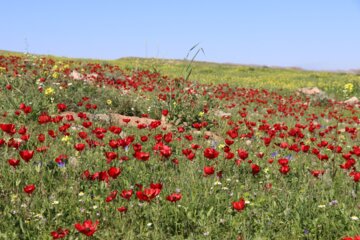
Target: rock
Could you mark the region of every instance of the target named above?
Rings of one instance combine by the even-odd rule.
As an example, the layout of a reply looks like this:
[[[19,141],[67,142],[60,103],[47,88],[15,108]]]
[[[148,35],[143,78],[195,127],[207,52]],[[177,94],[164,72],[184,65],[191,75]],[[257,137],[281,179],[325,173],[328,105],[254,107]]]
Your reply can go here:
[[[110,123],[110,119],[111,120],[109,115],[107,114],[89,114],[89,119],[92,120],[96,120],[105,121],[106,123]]]
[[[311,98],[312,101],[328,102],[330,101],[334,102],[335,100],[332,99],[328,96],[327,96],[326,92],[323,91],[316,87],[312,87],[314,88],[301,88],[296,91],[296,95],[298,96],[303,95],[307,97]]]
[[[314,88],[301,88],[297,90],[297,93],[301,93],[306,95],[308,96],[321,95],[325,95],[325,92],[316,87],[312,87]]]
[[[75,70],[74,70],[70,73],[70,77],[76,80],[82,80],[84,78],[83,75]]]
[[[343,102],[346,104],[352,105],[359,104],[360,102],[358,98],[354,96],[355,97],[352,97],[349,99]]]
[[[79,164],[78,158],[72,156],[70,157],[69,157],[68,161],[69,165],[73,167],[77,167]]]
[[[163,114],[161,117],[161,122],[162,124],[166,124],[167,120],[166,122],[166,118]]]
[[[85,80],[92,81],[92,80],[96,80],[98,76],[99,75],[95,73],[91,73],[91,74],[86,75]]]
[[[98,78],[98,74],[94,73],[88,74],[84,76],[84,75],[80,73],[75,70],[73,70],[70,74],[69,76],[75,80],[79,80],[90,81],[90,82],[96,80]]]
[[[231,116],[231,113],[227,113],[222,111],[223,110],[216,110],[214,113],[215,116],[222,117],[227,116]]]

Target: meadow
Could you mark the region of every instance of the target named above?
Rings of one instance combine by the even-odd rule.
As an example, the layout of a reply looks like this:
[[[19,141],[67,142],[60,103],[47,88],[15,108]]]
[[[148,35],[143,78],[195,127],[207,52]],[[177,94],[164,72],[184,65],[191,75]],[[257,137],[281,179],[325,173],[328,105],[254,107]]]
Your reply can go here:
[[[0,239],[238,239],[360,239],[359,165],[360,156],[359,123],[359,105],[343,104],[343,100],[360,95],[360,76],[356,74],[307,71],[302,70],[169,60],[128,58],[107,61],[63,58],[0,51],[0,157]],[[298,88],[316,86],[325,91],[329,98],[319,99],[295,93]],[[190,63],[192,72],[189,79],[184,77]]]

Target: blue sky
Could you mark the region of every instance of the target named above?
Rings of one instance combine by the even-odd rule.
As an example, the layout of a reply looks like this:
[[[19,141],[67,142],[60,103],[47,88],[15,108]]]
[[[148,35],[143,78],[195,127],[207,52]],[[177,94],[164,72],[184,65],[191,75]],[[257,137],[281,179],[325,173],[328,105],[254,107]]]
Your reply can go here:
[[[205,51],[205,55],[199,55],[197,59],[206,61],[277,66],[296,66],[308,69],[335,70],[344,70],[360,68],[360,0],[239,0],[235,1],[187,0],[135,0],[129,1],[101,0],[26,1],[12,0],[1,2],[0,30],[1,28],[0,49],[65,56],[107,59],[113,59],[128,56],[170,58],[183,59],[191,47],[198,42]]]

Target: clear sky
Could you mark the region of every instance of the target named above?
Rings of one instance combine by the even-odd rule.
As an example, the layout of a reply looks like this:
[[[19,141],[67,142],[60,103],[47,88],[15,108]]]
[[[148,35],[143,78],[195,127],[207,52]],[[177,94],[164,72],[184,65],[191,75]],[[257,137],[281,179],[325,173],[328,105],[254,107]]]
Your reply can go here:
[[[191,47],[198,42],[205,51],[205,55],[199,55],[198,60],[246,64],[253,64],[275,66],[296,66],[308,69],[346,70],[360,67],[360,0],[205,0],[117,0],[64,0],[60,1],[44,0],[5,0],[1,2],[0,21],[0,49],[62,56],[113,59],[128,56],[170,58],[183,59]]]

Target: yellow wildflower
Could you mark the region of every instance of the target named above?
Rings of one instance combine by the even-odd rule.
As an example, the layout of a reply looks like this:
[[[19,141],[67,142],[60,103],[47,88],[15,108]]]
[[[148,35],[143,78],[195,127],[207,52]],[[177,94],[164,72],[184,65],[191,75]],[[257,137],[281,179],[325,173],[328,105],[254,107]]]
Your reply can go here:
[[[107,105],[111,105],[112,104],[112,100],[111,99],[107,99],[106,102]]]
[[[353,92],[353,84],[352,83],[348,83],[344,85],[344,92],[350,93]]]
[[[11,197],[11,203],[17,202],[15,201],[18,199],[18,195],[14,194],[12,194]]]
[[[54,72],[52,75],[53,79],[54,77],[55,79],[59,77],[59,73],[58,72]]]
[[[70,138],[72,137],[67,136],[63,136],[65,137],[62,137],[61,141],[63,142],[67,142],[72,139]]]
[[[204,115],[204,112],[199,112],[198,116],[201,117]]]
[[[222,149],[226,146],[223,144],[219,144],[218,147],[220,149]]]
[[[45,95],[52,95],[56,92],[55,91],[53,88],[49,87],[45,89]]]

